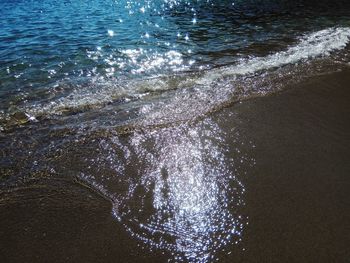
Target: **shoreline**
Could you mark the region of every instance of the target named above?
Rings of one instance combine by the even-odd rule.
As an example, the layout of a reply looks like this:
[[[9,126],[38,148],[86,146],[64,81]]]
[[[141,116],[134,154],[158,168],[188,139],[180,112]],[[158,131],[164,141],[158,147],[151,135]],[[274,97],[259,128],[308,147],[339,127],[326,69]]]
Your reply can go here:
[[[266,96],[253,98],[223,109],[209,116],[226,134],[230,134],[233,130],[238,131],[241,151],[255,162],[244,162],[240,167],[237,176],[244,184],[246,190],[243,214],[249,219],[243,233],[242,241],[238,245],[230,244],[225,248],[226,252],[218,252],[215,256],[222,262],[299,262],[303,261],[330,262],[343,262],[350,257],[350,253],[347,248],[350,243],[350,213],[346,211],[350,200],[348,193],[350,166],[350,121],[350,88],[350,70],[310,78],[283,91]],[[171,256],[168,251],[143,249],[139,241],[131,237],[111,214],[111,205],[105,200],[89,190],[77,185],[68,185],[49,180],[42,185],[48,185],[33,192],[24,188],[23,193],[16,193],[13,197],[0,192],[0,211],[2,254],[6,262],[21,262],[34,259],[41,261],[93,262],[97,260],[108,262],[166,262]],[[242,158],[233,150],[237,143],[229,140],[235,137],[231,135],[224,139],[229,148],[229,155],[234,159]]]

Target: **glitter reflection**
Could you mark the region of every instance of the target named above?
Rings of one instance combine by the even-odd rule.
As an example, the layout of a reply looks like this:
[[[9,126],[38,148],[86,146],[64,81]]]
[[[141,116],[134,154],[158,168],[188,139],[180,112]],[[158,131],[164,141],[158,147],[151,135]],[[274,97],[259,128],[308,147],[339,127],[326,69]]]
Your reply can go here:
[[[135,134],[130,138],[126,153],[130,158],[129,162],[140,165],[139,178],[129,185],[127,194],[115,198],[114,214],[131,235],[142,241],[151,248],[163,249],[172,253],[175,261],[184,261],[207,262],[216,258],[216,253],[229,244],[241,242],[244,220],[239,212],[240,208],[244,203],[242,197],[245,190],[242,184],[233,173],[233,161],[226,157],[222,133],[217,125],[210,121],[205,121],[197,127],[182,126],[175,128],[167,128],[146,134],[142,133]],[[133,157],[130,155],[135,155],[138,161],[132,161]]]

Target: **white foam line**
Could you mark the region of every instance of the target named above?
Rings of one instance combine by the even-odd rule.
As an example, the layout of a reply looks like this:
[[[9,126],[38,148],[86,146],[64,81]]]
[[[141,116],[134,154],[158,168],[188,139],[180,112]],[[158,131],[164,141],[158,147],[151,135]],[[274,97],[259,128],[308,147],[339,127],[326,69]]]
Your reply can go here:
[[[332,27],[303,36],[297,45],[291,47],[286,50],[263,57],[257,57],[247,60],[241,62],[236,65],[208,71],[200,76],[192,76],[190,80],[186,78],[177,83],[178,88],[196,84],[205,86],[209,88],[218,80],[225,77],[234,77],[240,75],[245,75],[286,65],[296,63],[302,60],[328,55],[333,51],[340,50],[346,47],[350,40],[350,27],[340,27],[336,28]],[[70,94],[66,97],[51,102],[45,105],[37,105],[31,108],[23,109],[27,113],[35,117],[45,114],[58,114],[67,109],[74,109],[86,106],[101,105],[110,101],[119,94],[121,96],[128,94],[131,95],[136,95],[146,89],[156,91],[176,88],[167,81],[163,81],[160,77],[155,79],[138,81],[138,80],[127,83],[115,85],[108,85],[107,83],[105,88],[101,88],[97,93],[84,91]]]
[[[257,57],[234,66],[223,68],[209,72],[196,83],[207,85],[220,78],[229,76],[251,74],[259,71],[296,63],[304,59],[314,58],[320,56],[327,56],[330,52],[343,49],[350,41],[350,27],[340,27],[338,28],[330,28],[315,32],[304,36],[297,45],[291,47],[286,50],[264,57]]]

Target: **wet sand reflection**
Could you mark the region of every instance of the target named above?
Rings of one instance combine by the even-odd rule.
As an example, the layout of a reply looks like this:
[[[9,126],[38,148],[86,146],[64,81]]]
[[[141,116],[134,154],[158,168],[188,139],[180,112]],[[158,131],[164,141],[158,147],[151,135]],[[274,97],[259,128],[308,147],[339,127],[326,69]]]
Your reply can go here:
[[[242,233],[247,220],[241,213],[241,209],[244,205],[244,186],[236,177],[234,160],[228,156],[228,150],[225,145],[224,134],[217,124],[208,119],[194,126],[184,124],[177,127],[166,128],[148,133],[135,133],[124,143],[115,138],[108,141],[110,148],[123,148],[122,155],[125,159],[122,163],[114,151],[108,153],[110,160],[115,159],[119,164],[113,168],[116,172],[114,176],[94,185],[102,192],[109,194],[114,204],[113,213],[131,235],[143,242],[146,249],[160,249],[171,253],[176,261],[187,261],[206,262],[215,259],[217,251],[223,251],[228,244],[239,243],[242,239]],[[136,171],[136,175],[130,177],[125,175],[132,170]],[[129,186],[124,188],[124,192],[120,191],[122,184]],[[123,162],[126,167],[120,168]],[[94,177],[95,182],[100,179]]]

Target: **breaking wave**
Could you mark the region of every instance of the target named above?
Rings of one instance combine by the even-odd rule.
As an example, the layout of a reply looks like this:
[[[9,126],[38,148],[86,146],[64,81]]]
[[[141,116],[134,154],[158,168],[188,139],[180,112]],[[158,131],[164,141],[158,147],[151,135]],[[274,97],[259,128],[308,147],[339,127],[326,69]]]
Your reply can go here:
[[[337,28],[330,28],[304,35],[299,39],[297,44],[290,47],[285,50],[262,57],[255,57],[247,59],[242,59],[233,65],[210,70],[156,77],[144,79],[108,79],[96,77],[89,80],[89,84],[76,87],[70,87],[66,95],[59,94],[57,98],[53,95],[49,99],[40,102],[36,101],[17,107],[15,112],[2,112],[0,118],[0,125],[5,127],[14,124],[22,124],[27,122],[84,112],[88,110],[100,110],[111,104],[116,109],[124,111],[128,123],[137,120],[138,125],[154,125],[186,120],[193,118],[211,111],[230,101],[235,101],[256,95],[263,95],[280,89],[280,84],[258,87],[261,81],[269,81],[269,76],[265,75],[263,80],[258,77],[249,83],[245,76],[254,76],[270,72],[273,79],[273,69],[279,70],[282,66],[293,65],[303,62],[307,63],[315,59],[328,57],[333,52],[343,50],[350,41],[350,27],[339,27]],[[311,66],[300,70],[291,69],[276,73],[280,79],[289,75],[293,75],[291,79],[298,79],[298,77],[312,74]],[[148,61],[149,66],[157,62]],[[182,54],[176,53],[176,57]],[[13,115],[17,117],[13,121]]]

